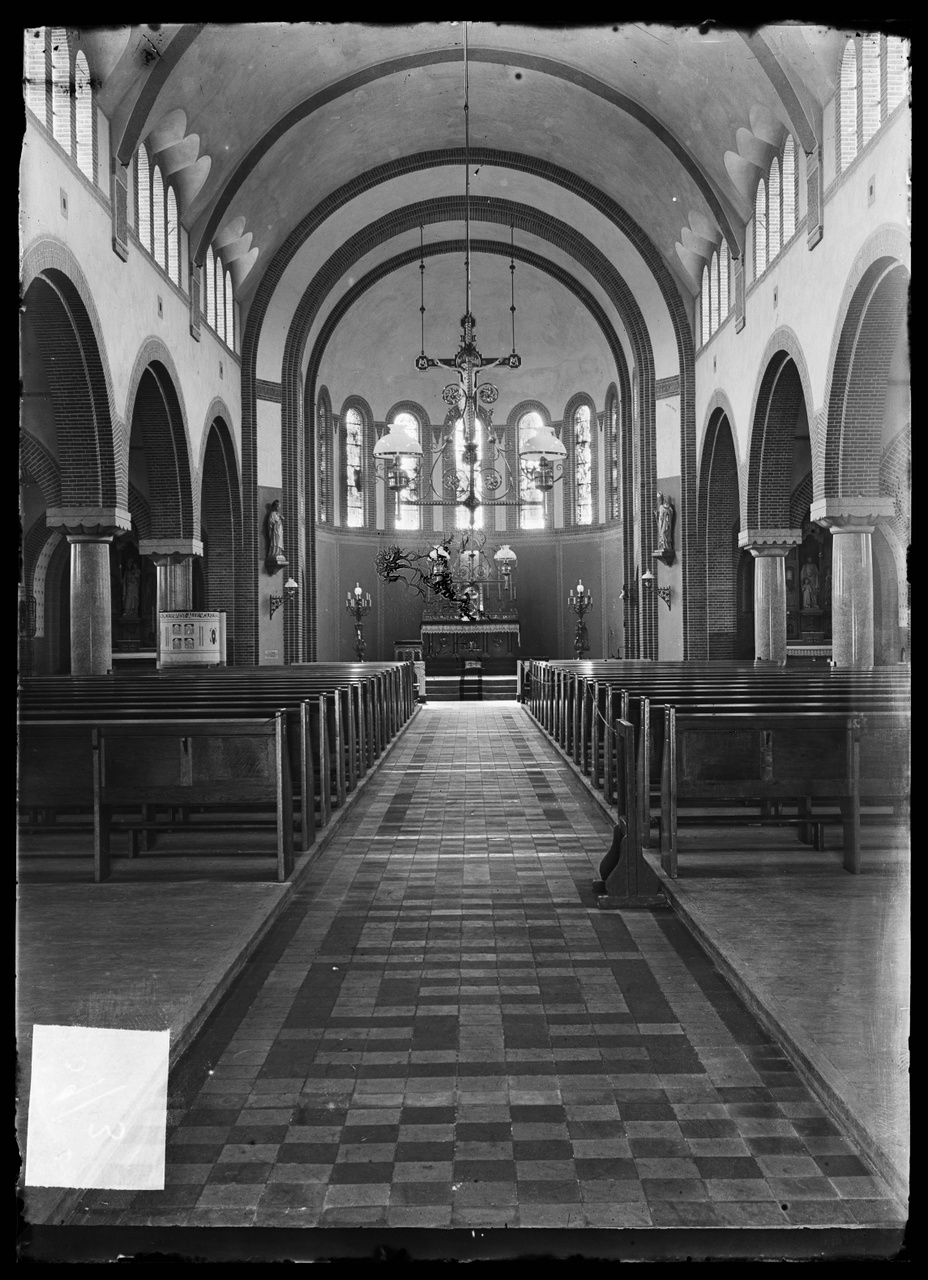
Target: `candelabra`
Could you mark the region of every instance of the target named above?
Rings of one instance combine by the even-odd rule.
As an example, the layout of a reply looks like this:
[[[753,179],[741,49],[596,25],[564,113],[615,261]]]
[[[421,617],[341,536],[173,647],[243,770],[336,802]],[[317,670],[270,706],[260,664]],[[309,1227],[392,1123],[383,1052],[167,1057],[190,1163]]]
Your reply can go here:
[[[346,607],[349,614],[353,617],[355,625],[355,651],[358,661],[363,661],[366,644],[363,634],[362,619],[370,612],[372,605],[370,593],[364,593],[357,583],[356,588],[347,593]]]
[[[576,588],[570,591],[568,597],[569,608],[578,616],[578,620],[573,645],[578,660],[582,658],[583,653],[589,649],[587,630],[582,618],[592,608],[592,597],[580,579]]]
[[[667,606],[669,611],[671,608],[671,588],[657,586],[655,576],[649,571],[645,571],[641,576],[642,586],[649,591],[654,591]]]

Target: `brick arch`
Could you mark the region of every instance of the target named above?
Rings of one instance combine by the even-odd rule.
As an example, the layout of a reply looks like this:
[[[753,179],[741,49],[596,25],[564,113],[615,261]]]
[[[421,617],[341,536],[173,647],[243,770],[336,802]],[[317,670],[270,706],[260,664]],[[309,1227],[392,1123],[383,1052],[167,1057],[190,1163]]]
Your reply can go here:
[[[23,431],[21,435],[21,464],[23,469],[40,487],[47,508],[61,506],[61,482],[60,469],[57,461],[43,443],[29,432]]]
[[[233,427],[233,416],[226,403],[222,398],[217,396],[212,399],[203,420],[203,428],[200,434],[199,455],[197,462],[196,475],[201,478],[200,483],[202,492],[202,472],[209,431],[216,419],[221,419],[229,433],[230,439],[232,444],[236,475],[240,475],[240,467],[239,450],[236,443]]]
[[[794,427],[800,407],[805,404],[810,422],[812,416],[808,394],[808,376],[804,361],[801,366],[795,357],[802,354],[793,335],[778,330],[769,343],[762,366],[763,370],[754,395],[751,431],[746,460],[746,483],[742,484],[743,528],[788,528]]]
[[[824,469],[821,496],[876,496],[880,491],[879,471],[881,455],[882,417],[891,360],[906,313],[909,289],[909,272],[904,264],[885,255],[868,266],[854,291],[843,322],[833,364],[823,445]]]
[[[832,400],[838,365],[838,354],[859,287],[864,277],[877,262],[884,259],[892,259],[909,268],[911,251],[910,237],[904,229],[888,222],[871,234],[861,247],[848,274],[838,311],[832,339],[824,397],[817,415],[814,433],[810,422],[812,439],[815,498],[826,496],[825,483],[825,460],[828,436],[829,410]]]
[[[621,288],[625,312],[625,328],[637,335],[636,357],[641,366],[650,370],[650,377],[644,385],[639,426],[643,439],[642,477],[654,466],[653,432],[654,400],[653,356],[646,327],[636,302],[617,273],[613,272],[613,289]],[[516,258],[555,278],[573,293],[588,310],[602,332],[615,361],[618,377],[625,388],[629,383],[625,352],[613,325],[598,301],[570,274],[533,251],[516,245],[514,252]],[[317,334],[307,369],[306,384],[312,386],[326,346],[341,319],[364,292],[385,275],[419,259],[422,249],[411,249],[380,264],[346,291],[337,301]],[[476,239],[471,242],[472,251],[510,257],[514,251],[510,245],[495,241]],[[443,211],[449,204],[458,205],[463,218],[463,200],[453,199],[423,202],[430,212],[419,215],[429,220],[442,221],[447,215]],[[426,257],[464,251],[464,240],[434,242],[423,249]],[[290,331],[284,369],[290,361],[294,379],[298,379],[302,364],[301,347],[292,347]],[[592,251],[598,255],[596,266],[602,272],[614,271],[597,249]],[[313,493],[315,474],[307,473],[305,480],[307,495]],[[512,209],[521,209],[527,221],[536,217],[535,212],[513,204]],[[626,307],[633,308],[636,328],[632,328]],[[382,227],[389,227],[395,221],[392,217],[380,220]],[[646,614],[654,624],[650,602],[643,607]],[[549,426],[552,418],[545,407],[542,414]],[[313,553],[307,552],[309,565],[314,553],[314,537],[308,529],[308,538],[313,537]],[[313,411],[312,397],[307,397],[306,410]],[[516,217],[507,214],[504,220],[507,226]],[[287,392],[283,419],[287,420]],[[312,432],[313,424],[307,422],[307,432]],[[488,213],[486,206],[481,206],[481,214]],[[331,287],[326,280],[321,291]],[[653,475],[647,481],[653,489]],[[307,496],[307,507],[314,500]],[[325,278],[321,271],[316,279]]]
[[[208,591],[207,608],[226,612],[228,621],[234,621],[237,596],[237,585],[245,575],[242,557],[242,511],[238,471],[232,434],[226,419],[217,413],[207,430],[200,473],[201,479],[200,511],[207,535],[205,543],[206,577]],[[227,628],[227,664],[234,665],[237,653],[236,627]]]
[[[63,574],[69,573],[70,551],[66,538],[59,530],[46,528],[44,515],[40,515],[29,528],[23,540],[23,583],[26,594],[34,596],[36,603],[36,636],[30,641],[26,641],[29,664],[33,674],[50,674],[69,669],[70,637],[66,619],[62,618],[60,605]]]
[[[107,375],[89,313],[72,281],[58,267],[49,267],[33,277],[24,295],[25,323],[33,328],[51,392],[56,427],[61,503],[68,506],[125,507],[125,487],[127,460],[124,456],[121,426],[111,416]]]
[[[412,414],[419,420],[423,435],[423,445],[428,446],[428,434],[431,429],[431,423],[428,414],[421,404],[412,400],[404,399],[393,404],[383,420],[385,424],[390,423],[396,414],[404,412]]]
[[[909,423],[896,433],[885,449],[880,464],[880,493],[894,498],[895,509],[890,525],[900,546],[907,547],[911,539],[911,424]]]
[[[507,429],[515,433],[518,427],[519,421],[524,414],[531,412],[536,412],[541,416],[544,423],[549,428],[553,427],[553,422],[550,412],[542,402],[534,399],[526,399],[519,402],[510,412],[507,419]]]
[[[649,237],[616,201],[569,170],[540,159],[486,148],[470,149],[473,163],[496,164],[535,174],[584,198],[625,235],[640,253],[655,282],[669,314],[678,356],[681,403],[681,517],[680,537],[683,580],[682,605],[685,656],[697,656],[691,645],[701,643],[701,603],[689,590],[689,575],[694,561],[696,489],[694,339],[690,319],[677,282]],[[400,175],[443,165],[464,163],[464,149],[447,149],[399,158],[351,181],[324,199],[288,236],[263,275],[250,305],[242,343],[243,431],[242,464],[246,502],[256,494],[257,477],[256,406],[257,362],[262,328],[279,283],[294,255],[327,218],[363,191]],[[640,479],[644,490],[653,491],[656,443],[654,436],[654,369],[648,334],[639,311],[633,326],[622,312],[639,372],[639,404],[635,406],[635,420],[641,439]],[[656,651],[657,599],[650,598],[640,609],[646,652]],[[616,303],[621,312],[627,298],[638,307],[624,283],[606,260],[607,292],[613,293],[613,274],[619,282],[621,297]],[[254,590],[239,610],[257,639],[256,618],[257,598]],[[577,257],[578,241],[572,228],[565,244],[568,254]],[[284,438],[300,428],[298,422],[288,422],[285,402]],[[246,530],[250,549],[257,553],[257,527]],[[309,563],[313,557],[313,528],[306,529]],[[642,532],[650,552],[654,531],[649,527]],[[283,382],[295,376],[287,367],[289,358],[285,354]],[[515,219],[503,211],[499,220],[508,227]],[[295,478],[291,484],[295,494],[301,481]],[[291,407],[290,414],[298,420],[299,410]],[[284,454],[285,484],[289,460]],[[422,223],[421,213],[413,221]]]
[[[188,438],[182,409],[175,385],[166,367],[158,360],[152,360],[141,372],[131,404],[130,437],[140,431],[145,454],[151,521],[151,536],[157,538],[198,539],[200,530],[198,502],[193,486],[188,449]]]
[[[711,411],[702,452],[699,486],[699,540],[705,575],[703,588],[706,598],[706,657],[710,659],[730,659],[734,657],[737,637],[737,580],[739,555],[736,536],[740,521],[741,504],[738,461],[734,432],[726,410],[719,405]]]
[[[704,464],[706,445],[709,438],[709,429],[717,410],[722,410],[728,421],[739,469],[739,486],[742,473],[743,465],[738,444],[737,424],[729,396],[723,389],[717,388],[713,392],[707,404],[704,419],[700,452],[700,475]]]

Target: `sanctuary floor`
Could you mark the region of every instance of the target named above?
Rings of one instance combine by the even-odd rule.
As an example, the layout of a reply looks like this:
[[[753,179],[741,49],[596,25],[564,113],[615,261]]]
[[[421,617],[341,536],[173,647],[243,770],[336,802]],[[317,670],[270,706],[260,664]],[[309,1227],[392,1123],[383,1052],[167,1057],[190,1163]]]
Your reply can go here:
[[[885,1227],[904,1223],[906,1210],[828,1113],[673,910],[601,912],[591,893],[593,875],[612,833],[608,818],[524,712],[514,703],[423,706],[318,857],[170,1080],[165,1190],[84,1193],[70,1219],[83,1225],[327,1227]],[[795,952],[814,992],[814,956],[784,936],[778,936],[786,970]],[[143,959],[159,947],[155,925],[137,936]],[[130,885],[94,886],[100,904]],[[31,998],[29,1017],[42,1022],[42,999]],[[851,955],[858,940],[850,933],[838,940]],[[151,883],[137,885],[157,910]],[[758,945],[766,926],[755,914]]]

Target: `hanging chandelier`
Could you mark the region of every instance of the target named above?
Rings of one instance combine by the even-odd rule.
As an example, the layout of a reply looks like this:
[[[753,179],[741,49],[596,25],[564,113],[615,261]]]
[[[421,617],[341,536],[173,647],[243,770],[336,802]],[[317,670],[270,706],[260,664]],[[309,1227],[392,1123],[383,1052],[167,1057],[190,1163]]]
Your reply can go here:
[[[437,367],[455,371],[459,382],[446,385],[441,394],[447,409],[442,427],[435,433],[435,445],[427,492],[439,497],[423,497],[413,493],[423,453],[422,444],[398,423],[391,424],[373,448],[376,473],[395,497],[398,512],[401,503],[421,507],[463,507],[468,510],[470,530],[475,529],[475,512],[482,506],[544,506],[547,494],[563,476],[567,449],[550,426],[544,426],[523,442],[517,442],[519,465],[513,469],[501,444],[499,430],[492,430],[493,407],[500,395],[494,383],[478,381],[481,370],[497,367],[519,370],[522,362],[515,344],[514,229],[512,225],[510,263],[512,348],[506,356],[484,357],[476,347],[476,323],[471,304],[472,287],[470,221],[469,69],[466,21],[463,25],[465,151],[465,312],[461,319],[461,340],[455,356],[434,359],[425,354],[424,230],[420,227],[420,292],[421,348],[414,364],[421,373]],[[486,451],[482,451],[477,437],[482,423],[486,430]],[[534,491],[538,497],[526,497],[526,491]]]

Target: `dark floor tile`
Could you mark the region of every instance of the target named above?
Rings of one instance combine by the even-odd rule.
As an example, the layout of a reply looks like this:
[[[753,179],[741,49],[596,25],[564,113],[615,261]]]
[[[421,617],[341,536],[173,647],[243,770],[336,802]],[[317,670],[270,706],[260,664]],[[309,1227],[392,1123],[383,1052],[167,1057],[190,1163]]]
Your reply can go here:
[[[395,1161],[406,1163],[435,1162],[444,1162],[449,1161],[453,1158],[454,1142],[408,1141],[401,1141],[396,1144]]]
[[[784,1210],[787,1220],[793,1225],[817,1225],[850,1224],[858,1222],[853,1211],[846,1202],[838,1200],[808,1200],[790,1202]]]
[[[625,1126],[620,1120],[568,1120],[567,1124],[569,1137],[574,1140],[600,1140],[612,1137],[623,1137],[625,1133]]]
[[[810,1117],[804,1118],[798,1117],[791,1120],[792,1125],[798,1135],[807,1137],[841,1136],[841,1132],[837,1125],[827,1117]]]
[[[169,1145],[166,1149],[166,1164],[200,1164],[213,1163],[218,1160],[225,1144],[187,1144],[180,1143],[173,1145]]]
[[[394,1163],[372,1162],[347,1162],[334,1165],[330,1176],[329,1185],[340,1185],[369,1183],[388,1184],[392,1181]]]
[[[452,1106],[437,1105],[431,1106],[403,1105],[400,1117],[400,1125],[429,1124],[454,1124],[456,1117],[456,1109]]]
[[[300,1182],[289,1183],[277,1182],[269,1182],[265,1187],[258,1206],[276,1206],[283,1207],[304,1205],[310,1202],[320,1202],[324,1198],[325,1186]]]
[[[562,1105],[522,1104],[514,1104],[509,1107],[512,1123],[532,1123],[547,1122],[564,1123],[566,1116]]]
[[[508,1122],[467,1122],[457,1123],[455,1127],[455,1138],[460,1141],[478,1141],[482,1142],[495,1141],[508,1141],[511,1136],[511,1126]]]
[[[680,1119],[679,1124],[684,1138],[704,1139],[711,1138],[738,1137],[739,1133],[737,1126],[732,1120],[707,1118],[708,1119]]]

